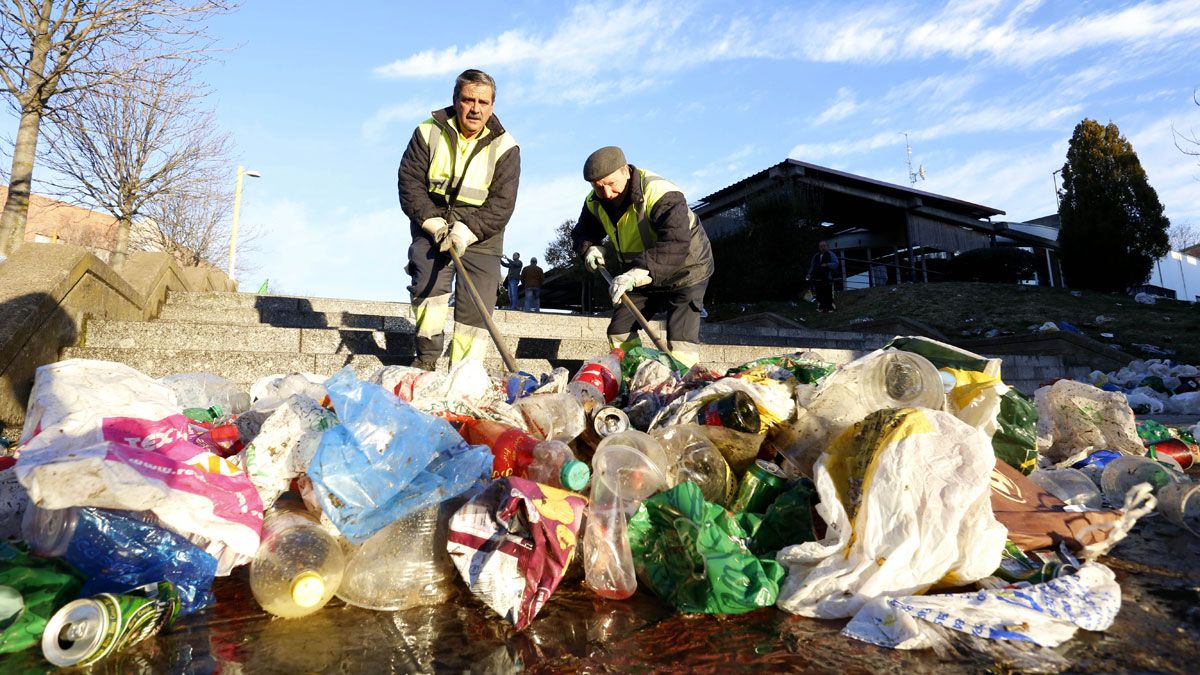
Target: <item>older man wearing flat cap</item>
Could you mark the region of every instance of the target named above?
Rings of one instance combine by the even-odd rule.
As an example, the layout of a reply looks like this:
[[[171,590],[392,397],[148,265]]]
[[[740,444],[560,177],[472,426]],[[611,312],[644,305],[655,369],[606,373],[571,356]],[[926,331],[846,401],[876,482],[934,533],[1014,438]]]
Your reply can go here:
[[[667,310],[667,338],[673,356],[689,368],[699,360],[699,332],[704,293],[714,269],[712,252],[706,233],[679,188],[662,177],[628,163],[620,147],[608,146],[591,153],[584,165],[584,179],[593,185],[572,233],[573,246],[591,272],[608,265],[602,245],[606,237],[615,256],[616,275],[609,290],[615,309],[606,333],[615,347],[636,338],[637,324],[632,312],[619,301],[626,293],[648,320],[661,311]]]

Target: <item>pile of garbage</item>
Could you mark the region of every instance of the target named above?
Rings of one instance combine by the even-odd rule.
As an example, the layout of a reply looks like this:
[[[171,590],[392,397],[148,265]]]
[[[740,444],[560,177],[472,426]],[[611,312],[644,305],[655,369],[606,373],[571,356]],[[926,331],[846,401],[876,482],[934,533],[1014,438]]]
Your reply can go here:
[[[1200,416],[1200,366],[1174,363],[1170,360],[1151,359],[1133,361],[1126,366],[1114,372],[1093,371],[1088,378],[1091,384],[1107,391],[1116,391],[1124,394],[1132,408],[1139,414],[1157,414],[1161,413]]]
[[[1000,362],[925,338],[897,337],[885,347],[839,367],[804,353],[758,359],[721,374],[699,366],[686,370],[668,355],[633,343],[585,363],[577,372],[489,374],[478,362],[464,362],[443,373],[389,365],[363,380],[349,366],[327,379],[300,373],[263,378],[246,391],[214,375],[184,374],[156,380],[119,363],[71,359],[38,369],[20,442],[0,466],[0,509],[4,510],[0,547],[0,654],[40,646],[48,662],[60,666],[92,664],[213,604],[212,580],[248,563],[251,592],[265,610],[285,620],[318,612],[335,596],[350,605],[384,612],[444,603],[463,585],[518,631],[530,625],[561,584],[578,584],[615,603],[643,588],[683,613],[741,613],[772,605],[799,616],[849,620],[844,635],[895,649],[939,648],[956,641],[1037,650],[1067,641],[1078,629],[1105,630],[1120,610],[1120,588],[1099,559],[1157,504],[1168,518],[1200,536],[1200,492],[1186,474],[1200,454],[1166,429],[1139,429],[1124,396],[1070,380],[1043,387],[1033,400],[1003,383]],[[1172,439],[1185,445],[1183,453],[1165,451]]]

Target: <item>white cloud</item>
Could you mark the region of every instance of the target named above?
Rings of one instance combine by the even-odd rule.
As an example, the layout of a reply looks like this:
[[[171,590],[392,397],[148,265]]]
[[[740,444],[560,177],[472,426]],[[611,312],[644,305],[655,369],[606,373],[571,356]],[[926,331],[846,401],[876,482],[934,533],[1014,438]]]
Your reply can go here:
[[[537,181],[524,181],[520,187],[515,211],[505,233],[505,251],[521,251],[523,259],[533,256],[541,259],[546,246],[552,239],[555,228],[565,220],[577,218],[589,188],[581,173],[560,175]]]
[[[403,270],[407,260],[407,247],[410,242],[408,220],[397,207],[340,216],[322,212],[320,206],[310,202],[287,199],[273,202],[258,202],[243,209],[243,223],[258,224],[261,235],[253,252],[244,256],[259,269],[251,279],[241,278],[242,287],[256,287],[262,278],[269,278],[273,291],[287,294],[379,300],[408,301],[408,278]]]
[[[814,125],[821,125],[831,122],[841,120],[855,113],[861,106],[855,99],[853,91],[846,87],[842,87],[838,89],[836,98],[833,103],[820,114],[814,122]]]
[[[361,135],[366,141],[376,142],[383,139],[394,125],[399,124],[404,126],[407,132],[418,123],[428,117],[430,111],[444,106],[437,105],[430,102],[412,100],[378,109],[361,125]]]
[[[691,172],[692,179],[703,179],[718,176],[742,176],[746,170],[746,162],[756,151],[758,147],[754,144],[746,144],[736,149],[718,160]],[[685,190],[685,195],[690,193]],[[681,185],[681,190],[685,187]]]
[[[1170,40],[1192,36],[1200,31],[1200,4],[1192,0],[1173,0],[1161,3],[1143,2],[1104,12],[1088,12],[1087,6],[1078,7],[1081,14],[1065,18],[1049,26],[1030,26],[1038,2],[1018,2],[1005,12],[1007,2],[986,0],[979,2],[949,3],[928,19],[902,15],[898,10],[872,8],[851,10],[829,18],[807,31],[813,38],[805,44],[805,53],[816,61],[869,63],[900,59],[928,59],[939,55],[962,59],[985,56],[1000,62],[1029,65],[1087,49],[1108,48],[1120,45],[1164,45]]]

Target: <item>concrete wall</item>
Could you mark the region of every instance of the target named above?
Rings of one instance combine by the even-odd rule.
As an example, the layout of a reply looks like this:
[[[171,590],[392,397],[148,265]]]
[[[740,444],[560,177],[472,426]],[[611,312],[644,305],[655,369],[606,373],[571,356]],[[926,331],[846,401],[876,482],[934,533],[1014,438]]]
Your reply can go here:
[[[118,271],[81,247],[62,244],[25,243],[0,265],[0,424],[12,425],[22,421],[35,370],[40,366],[57,360],[62,349],[75,345],[82,335],[84,323],[90,318],[141,320],[156,317],[169,291],[203,290],[222,291],[236,290],[236,284],[217,270],[181,269],[167,253],[141,252],[133,254]]]

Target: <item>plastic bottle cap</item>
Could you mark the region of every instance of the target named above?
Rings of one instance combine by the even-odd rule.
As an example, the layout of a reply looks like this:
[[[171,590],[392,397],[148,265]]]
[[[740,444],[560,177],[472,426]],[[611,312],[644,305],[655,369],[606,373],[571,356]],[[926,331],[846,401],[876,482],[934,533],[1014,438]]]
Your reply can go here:
[[[297,606],[305,608],[317,606],[322,600],[325,593],[325,581],[321,575],[312,571],[306,571],[294,577],[291,586],[291,596],[293,601]]]
[[[590,480],[591,476],[591,469],[586,463],[578,460],[571,460],[564,464],[560,473],[560,479],[563,486],[567,489],[576,492],[580,492],[586,487]]]

